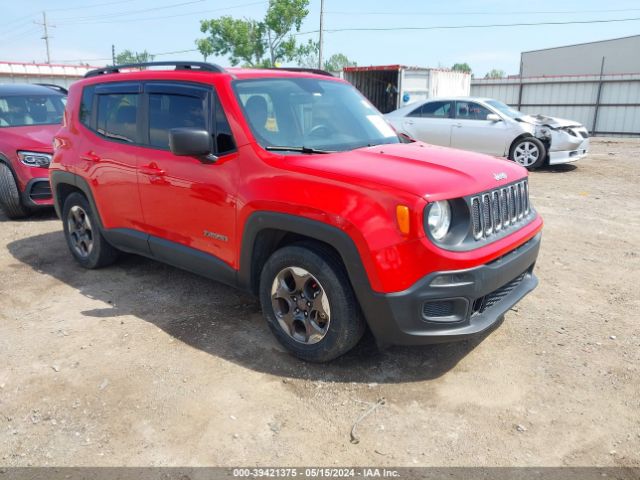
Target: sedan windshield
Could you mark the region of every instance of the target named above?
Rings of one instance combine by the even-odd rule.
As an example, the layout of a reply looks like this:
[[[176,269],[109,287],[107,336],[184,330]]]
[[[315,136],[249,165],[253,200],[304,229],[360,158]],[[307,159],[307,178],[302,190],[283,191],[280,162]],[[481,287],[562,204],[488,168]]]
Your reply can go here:
[[[498,110],[502,113],[512,118],[516,119],[526,115],[521,112],[499,101],[495,100],[487,100],[486,103],[491,106]]]
[[[0,127],[13,127],[33,125],[56,124],[61,123],[64,110],[64,104],[66,97],[59,95],[12,95],[10,96],[0,96]]]
[[[400,143],[400,139],[380,113],[352,86],[342,82],[312,78],[269,78],[252,80],[238,80],[234,82],[234,88],[247,120],[259,144],[268,150],[304,153],[326,153],[334,151],[344,151],[367,146],[392,143]]]

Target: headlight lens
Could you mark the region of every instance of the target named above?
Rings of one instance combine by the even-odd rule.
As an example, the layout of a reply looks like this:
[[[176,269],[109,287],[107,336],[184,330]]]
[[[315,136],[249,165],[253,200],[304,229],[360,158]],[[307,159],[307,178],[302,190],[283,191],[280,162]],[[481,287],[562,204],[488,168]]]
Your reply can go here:
[[[430,233],[437,240],[442,240],[448,232],[451,224],[451,208],[448,201],[438,201],[431,204],[428,211],[427,222]]]
[[[46,168],[50,165],[52,158],[51,154],[37,152],[23,151],[18,151],[17,153],[19,158],[22,163],[28,166]]]

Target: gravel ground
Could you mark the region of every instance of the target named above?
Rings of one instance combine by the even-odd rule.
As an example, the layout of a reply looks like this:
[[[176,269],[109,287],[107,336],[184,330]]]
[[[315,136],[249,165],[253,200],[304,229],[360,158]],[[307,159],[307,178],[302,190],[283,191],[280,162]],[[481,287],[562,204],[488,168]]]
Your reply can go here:
[[[640,141],[595,138],[590,156],[573,165],[547,169],[531,174],[531,198],[546,222],[537,270],[541,285],[506,316],[501,326],[476,342],[378,351],[370,338],[346,357],[327,365],[307,365],[286,355],[268,332],[255,299],[216,283],[143,258],[127,256],[114,266],[100,271],[84,271],[73,262],[62,237],[60,222],[50,213],[17,223],[0,218],[0,466],[292,465],[495,466],[640,466],[640,435]],[[355,421],[381,398],[387,400],[358,425],[359,444],[350,443],[350,431]]]

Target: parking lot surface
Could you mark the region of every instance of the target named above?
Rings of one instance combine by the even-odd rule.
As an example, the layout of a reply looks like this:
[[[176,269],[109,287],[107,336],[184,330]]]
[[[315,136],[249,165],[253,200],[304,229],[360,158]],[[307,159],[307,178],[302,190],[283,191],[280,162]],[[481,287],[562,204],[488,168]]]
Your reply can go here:
[[[0,216],[0,465],[112,466],[178,465],[303,465],[612,466],[640,466],[640,140],[593,139],[591,155],[573,165],[548,168],[530,174],[532,202],[546,220],[541,253],[536,269],[541,285],[507,315],[499,327],[478,341],[413,348],[377,349],[370,337],[345,357],[326,365],[306,364],[287,355],[268,331],[256,299],[206,279],[140,257],[124,256],[114,267],[86,272],[73,262],[63,238],[60,221],[51,212],[14,223]],[[359,422],[354,434],[360,443],[350,441],[353,424],[382,398],[386,401]]]

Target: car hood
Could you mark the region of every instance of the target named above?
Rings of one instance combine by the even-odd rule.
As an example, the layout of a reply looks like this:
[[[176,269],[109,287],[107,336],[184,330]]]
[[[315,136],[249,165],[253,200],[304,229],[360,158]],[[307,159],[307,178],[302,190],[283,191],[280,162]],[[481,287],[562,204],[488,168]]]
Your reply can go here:
[[[578,122],[570,120],[553,117],[546,116],[538,114],[534,116],[528,115],[519,118],[518,120],[522,122],[534,125],[543,125],[548,126],[554,128],[577,127],[583,126]]]
[[[312,169],[321,175],[327,173],[340,178],[350,183],[361,184],[376,184],[398,189],[426,198],[454,198],[492,189],[504,184],[510,183],[527,176],[526,170],[513,162],[481,154],[430,145],[422,142],[416,142],[408,144],[396,144],[382,145],[333,154],[296,156],[293,162],[303,170]]]
[[[53,151],[52,143],[55,134],[60,128],[60,124],[52,125],[32,125],[16,127],[10,127],[0,128],[4,143],[10,144],[17,150],[34,150],[49,153]]]

